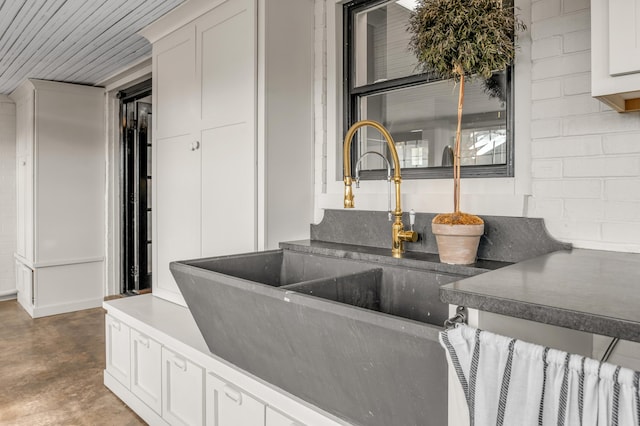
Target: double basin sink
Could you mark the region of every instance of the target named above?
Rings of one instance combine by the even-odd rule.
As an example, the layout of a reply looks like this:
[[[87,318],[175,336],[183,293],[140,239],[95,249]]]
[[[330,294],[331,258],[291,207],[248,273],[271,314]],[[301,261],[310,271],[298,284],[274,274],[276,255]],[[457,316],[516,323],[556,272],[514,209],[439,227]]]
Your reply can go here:
[[[353,424],[374,425],[441,425],[447,423],[447,380],[445,355],[438,342],[438,334],[448,313],[448,306],[439,301],[438,287],[461,277],[424,269],[326,256],[289,250],[269,251],[171,263],[171,271],[211,352],[260,378]]]

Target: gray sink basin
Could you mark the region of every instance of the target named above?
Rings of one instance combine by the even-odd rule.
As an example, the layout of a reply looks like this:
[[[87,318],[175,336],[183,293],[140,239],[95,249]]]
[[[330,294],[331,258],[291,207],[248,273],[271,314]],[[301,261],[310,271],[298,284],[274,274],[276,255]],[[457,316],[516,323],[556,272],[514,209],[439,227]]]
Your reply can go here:
[[[252,282],[264,284],[275,287],[285,286],[297,283],[347,275],[371,269],[371,266],[350,262],[344,262],[339,259],[301,254],[296,252],[280,250],[268,251],[226,256],[183,262],[185,264],[192,265],[202,269]]]
[[[171,263],[171,270],[211,352],[247,371],[305,400],[354,424],[373,425],[442,425],[447,423],[447,380],[445,355],[437,340],[442,323],[447,317],[448,307],[438,300],[439,285],[459,279],[455,276],[428,271],[282,250],[272,251]]]
[[[448,316],[448,307],[440,302],[438,298],[438,288],[442,285],[460,278],[456,276],[433,272],[420,271],[397,267],[386,266],[382,268],[372,269],[356,274],[328,279],[316,280],[289,285],[282,288],[289,290],[329,300],[429,324],[440,326]]]

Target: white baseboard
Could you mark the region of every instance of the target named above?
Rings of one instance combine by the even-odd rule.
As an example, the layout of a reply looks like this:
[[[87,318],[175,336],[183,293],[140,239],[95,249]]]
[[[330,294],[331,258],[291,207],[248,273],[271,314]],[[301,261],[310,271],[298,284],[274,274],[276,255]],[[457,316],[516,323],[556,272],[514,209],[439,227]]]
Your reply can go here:
[[[40,306],[29,308],[24,307],[31,314],[33,318],[36,318],[72,312],[94,308],[102,306],[103,298],[99,298],[97,299],[92,299],[72,302],[68,303],[44,306]]]
[[[1,291],[0,294],[0,301],[4,301],[16,299],[17,297],[17,291],[18,290],[14,289],[13,290]]]

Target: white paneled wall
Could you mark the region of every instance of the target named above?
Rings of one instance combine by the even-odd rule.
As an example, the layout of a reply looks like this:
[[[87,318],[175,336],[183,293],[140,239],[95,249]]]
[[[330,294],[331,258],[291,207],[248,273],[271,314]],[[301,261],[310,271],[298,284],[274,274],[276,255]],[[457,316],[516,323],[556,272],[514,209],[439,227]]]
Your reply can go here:
[[[590,0],[543,0],[532,3],[532,57],[531,61],[532,73],[532,135],[531,146],[533,183],[530,216],[543,216],[552,234],[579,247],[611,250],[640,252],[640,113],[618,114],[590,96]]]
[[[16,249],[16,191],[15,168],[16,157],[15,150],[15,103],[5,95],[0,95],[0,300],[9,292],[15,291],[14,262],[14,253]]]

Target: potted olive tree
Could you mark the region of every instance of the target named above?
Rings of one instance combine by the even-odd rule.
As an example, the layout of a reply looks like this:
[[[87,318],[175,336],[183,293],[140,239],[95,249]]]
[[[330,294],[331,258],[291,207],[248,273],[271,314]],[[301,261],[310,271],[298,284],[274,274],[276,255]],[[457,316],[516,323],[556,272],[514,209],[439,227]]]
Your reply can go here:
[[[504,7],[501,0],[419,0],[416,9],[410,17],[409,26],[411,37],[409,48],[416,56],[424,71],[434,73],[445,79],[453,79],[459,86],[457,128],[455,141],[453,166],[454,196],[454,213],[439,214],[432,221],[432,231],[436,236],[440,258],[443,263],[466,264],[475,262],[479,240],[484,231],[484,222],[480,217],[462,212],[460,208],[460,175],[461,127],[464,98],[465,78],[481,77],[488,80],[494,71],[505,69],[512,61],[515,55],[514,35],[526,27],[514,14],[513,7]]]

